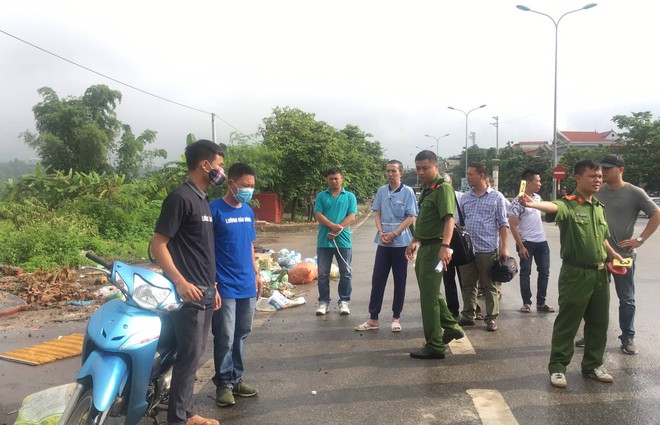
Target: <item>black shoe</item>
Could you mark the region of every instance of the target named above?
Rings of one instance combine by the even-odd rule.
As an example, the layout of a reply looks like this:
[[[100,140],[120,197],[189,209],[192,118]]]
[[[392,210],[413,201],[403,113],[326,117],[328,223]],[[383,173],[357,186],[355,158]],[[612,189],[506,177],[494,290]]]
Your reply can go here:
[[[584,338],[575,341],[575,347],[582,348],[586,347],[585,346],[585,342]]]
[[[474,326],[475,324],[474,320],[467,319],[461,316],[457,321],[457,322],[461,327],[470,326]]]
[[[453,340],[457,340],[461,339],[465,337],[465,333],[461,330],[449,329],[445,330],[442,337],[442,341],[445,345],[450,343]]]
[[[427,347],[421,348],[421,350],[409,353],[411,357],[417,359],[444,359],[446,354],[438,352],[432,350]]]

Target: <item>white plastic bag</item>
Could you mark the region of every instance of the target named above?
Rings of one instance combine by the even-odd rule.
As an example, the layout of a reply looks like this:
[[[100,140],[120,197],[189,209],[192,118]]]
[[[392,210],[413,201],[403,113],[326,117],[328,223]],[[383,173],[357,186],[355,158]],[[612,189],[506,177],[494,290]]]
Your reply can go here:
[[[14,425],[57,425],[76,387],[76,383],[71,383],[51,388],[26,396],[23,401]]]
[[[292,299],[286,298],[279,290],[274,290],[269,298],[269,304],[277,310],[279,310],[299,305],[305,304],[306,302],[304,297],[300,297]]]

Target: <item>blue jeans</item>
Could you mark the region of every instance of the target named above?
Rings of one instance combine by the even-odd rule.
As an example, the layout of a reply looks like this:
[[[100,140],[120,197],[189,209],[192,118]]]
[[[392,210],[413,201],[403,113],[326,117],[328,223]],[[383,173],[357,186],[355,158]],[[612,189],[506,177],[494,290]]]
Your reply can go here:
[[[212,332],[214,336],[214,356],[215,374],[212,380],[216,386],[226,385],[232,389],[241,378],[244,371],[243,359],[244,355],[244,341],[251,332],[256,302],[256,298],[237,299],[223,298],[221,309],[213,313]]]
[[[319,304],[329,304],[330,300],[330,273],[333,257],[336,257],[337,262],[340,274],[340,278],[338,288],[339,301],[350,301],[352,286],[350,265],[352,258],[352,248],[324,248],[317,248],[318,281],[319,299],[318,297]]]
[[[634,320],[636,308],[635,303],[634,273],[635,269],[636,255],[632,255],[633,264],[624,276],[612,274],[614,279],[615,287],[619,301],[619,325],[622,333],[620,338],[630,337],[631,338],[635,336],[634,324]]]
[[[532,261],[536,262],[538,275],[537,282],[537,292],[536,301],[537,305],[544,305],[546,300],[547,290],[549,278],[550,260],[550,251],[547,241],[541,242],[536,242],[524,241],[523,243],[528,252],[528,256],[525,260],[520,256],[520,288],[523,304],[532,305],[532,294],[530,284],[530,278],[532,265]]]

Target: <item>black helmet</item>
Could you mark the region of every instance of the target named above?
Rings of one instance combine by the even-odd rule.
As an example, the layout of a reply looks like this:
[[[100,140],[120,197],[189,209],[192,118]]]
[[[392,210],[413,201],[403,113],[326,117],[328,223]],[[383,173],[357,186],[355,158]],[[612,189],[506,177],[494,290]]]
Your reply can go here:
[[[517,263],[513,257],[509,257],[506,259],[498,258],[494,263],[491,269],[491,277],[494,282],[509,282],[514,278],[518,271]]]

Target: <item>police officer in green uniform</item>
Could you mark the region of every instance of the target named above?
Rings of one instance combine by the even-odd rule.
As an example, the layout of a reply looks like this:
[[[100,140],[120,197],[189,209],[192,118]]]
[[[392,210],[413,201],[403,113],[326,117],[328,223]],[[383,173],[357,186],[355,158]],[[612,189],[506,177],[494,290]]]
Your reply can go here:
[[[560,309],[553,326],[551,355],[548,367],[553,387],[564,388],[567,384],[565,374],[574,352],[573,341],[583,318],[584,320],[585,350],[581,365],[582,374],[601,382],[612,382],[613,378],[603,366],[603,357],[606,343],[609,320],[609,277],[605,262],[608,257],[622,260],[621,256],[612,249],[608,243],[609,231],[605,218],[603,206],[593,195],[599,190],[602,183],[602,171],[599,163],[591,160],[582,160],[575,165],[574,174],[577,188],[573,194],[553,202],[534,201],[531,197],[525,194],[521,199],[523,205],[538,209],[552,215],[559,226],[562,264],[560,271],[558,287]]]
[[[409,353],[411,357],[421,359],[443,359],[445,355],[445,347],[451,340],[463,338],[465,334],[452,315],[440,290],[442,274],[451,259],[451,251],[449,247],[454,227],[455,194],[452,186],[443,181],[438,172],[438,163],[436,155],[432,151],[424,150],[415,156],[416,171],[423,184],[423,191],[419,200],[419,212],[414,229],[414,238],[406,250],[406,255],[410,260],[414,259],[416,253],[415,271],[420,291],[420,300],[425,341],[425,345],[421,350]],[[442,269],[438,273],[435,268],[441,263]]]

